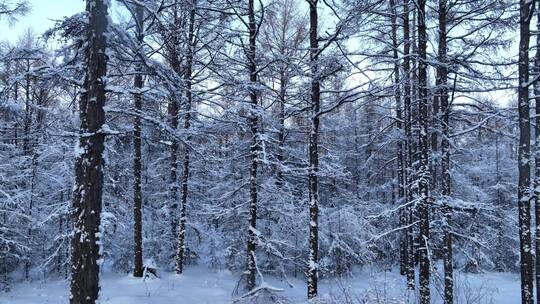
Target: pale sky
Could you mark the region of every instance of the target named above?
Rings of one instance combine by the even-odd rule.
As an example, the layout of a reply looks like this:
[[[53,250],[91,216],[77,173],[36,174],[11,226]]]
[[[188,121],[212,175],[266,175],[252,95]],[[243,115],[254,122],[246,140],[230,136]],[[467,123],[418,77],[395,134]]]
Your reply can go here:
[[[53,26],[55,20],[84,11],[85,7],[85,0],[27,0],[31,7],[31,11],[26,15],[22,17],[15,24],[10,25],[4,20],[0,20],[0,41],[8,41],[14,44],[18,39],[27,29],[31,29],[35,34],[40,35],[48,29]],[[498,103],[507,104],[510,99],[515,99],[516,92],[507,90],[491,92],[490,94]],[[114,4],[110,12],[111,16],[118,16],[119,14]]]
[[[31,11],[26,16],[20,17],[18,22],[11,26],[5,21],[0,21],[1,28],[0,35],[0,40],[7,40],[11,42],[15,42],[21,34],[29,28],[32,28],[36,34],[41,34],[55,23],[50,19],[60,19],[66,16],[70,16],[76,13],[84,11],[85,3],[83,0],[29,0],[31,7]]]

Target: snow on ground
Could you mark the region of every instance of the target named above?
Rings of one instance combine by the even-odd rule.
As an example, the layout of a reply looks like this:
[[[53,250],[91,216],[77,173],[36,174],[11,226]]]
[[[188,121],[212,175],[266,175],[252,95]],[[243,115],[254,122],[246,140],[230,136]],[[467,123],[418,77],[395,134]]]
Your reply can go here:
[[[158,304],[167,303],[182,304],[231,303],[236,297],[232,295],[239,277],[227,271],[215,271],[200,267],[191,267],[182,276],[163,272],[160,279],[148,279],[144,281],[130,276],[110,273],[104,274],[101,283],[100,304]],[[335,279],[321,280],[319,293],[324,303],[346,303],[346,297],[359,304],[370,303],[400,304],[416,302],[414,294],[409,294],[405,291],[403,278],[395,272],[379,272],[364,270],[358,272],[352,277],[339,280]],[[477,275],[456,275],[456,303],[477,304],[508,304],[519,303],[519,278],[518,274],[498,273],[486,273]],[[57,304],[68,303],[68,283],[64,280],[40,281],[18,283],[13,285],[10,293],[0,293],[0,304]],[[288,282],[274,278],[264,278],[267,285],[283,289],[280,294],[288,299],[290,303],[306,303],[306,287],[303,280],[291,278]],[[440,288],[433,287],[433,303],[439,303]],[[439,279],[434,277],[435,282]]]

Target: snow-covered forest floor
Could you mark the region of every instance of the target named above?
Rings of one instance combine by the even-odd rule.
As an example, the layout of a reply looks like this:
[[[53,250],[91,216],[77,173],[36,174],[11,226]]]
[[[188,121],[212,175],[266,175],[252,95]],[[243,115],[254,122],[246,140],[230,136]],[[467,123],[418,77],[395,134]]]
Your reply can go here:
[[[102,275],[100,304],[154,304],[169,303],[182,304],[231,303],[239,297],[233,294],[240,275],[226,271],[216,271],[201,267],[191,267],[181,276],[161,271],[160,278],[144,280],[130,276],[108,272]],[[363,270],[348,278],[322,280],[320,286],[320,303],[351,303],[396,304],[417,302],[414,294],[406,294],[404,279],[396,271],[378,272],[374,270]],[[520,302],[519,274],[489,272],[481,274],[456,274],[456,304],[511,304]],[[0,304],[60,304],[68,302],[68,282],[64,280],[49,280],[13,284],[10,293],[0,293]],[[283,303],[306,303],[306,287],[303,279],[290,278],[288,282],[274,277],[265,277],[266,285],[284,290],[276,293],[281,297],[287,300]],[[440,303],[440,290],[433,286],[433,303]]]

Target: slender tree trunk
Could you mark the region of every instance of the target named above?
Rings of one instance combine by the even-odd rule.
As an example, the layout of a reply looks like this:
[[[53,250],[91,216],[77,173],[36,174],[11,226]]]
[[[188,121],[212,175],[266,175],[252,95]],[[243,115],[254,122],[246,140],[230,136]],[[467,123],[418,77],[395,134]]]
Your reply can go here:
[[[453,270],[452,235],[450,225],[452,210],[448,204],[451,193],[450,156],[449,133],[449,124],[450,108],[448,92],[447,41],[447,0],[439,0],[438,17],[439,36],[438,47],[437,82],[438,97],[440,104],[440,108],[443,112],[442,117],[437,114],[437,121],[441,118],[442,130],[441,146],[442,158],[442,187],[443,205],[442,209],[443,217],[443,250],[444,280],[445,285],[444,292],[444,304],[453,304]]]
[[[519,141],[518,160],[519,179],[518,184],[518,201],[520,245],[521,292],[522,304],[533,304],[533,263],[531,243],[531,222],[530,205],[531,195],[530,184],[531,166],[530,143],[531,136],[530,129],[529,84],[529,54],[530,22],[533,14],[534,2],[526,0],[520,0],[520,31],[519,54],[519,69],[518,104],[520,137]]]
[[[36,182],[37,177],[38,161],[39,154],[34,150],[31,162],[31,173],[32,171],[30,182],[30,193],[28,211],[28,220],[29,220],[27,232],[27,236],[29,243],[33,245],[34,242],[33,237],[33,226],[34,222],[33,215],[34,203],[35,189],[37,181]],[[30,270],[32,262],[29,257],[25,262],[24,271],[26,281],[30,279]]]
[[[177,204],[178,194],[177,176],[178,166],[178,145],[177,140],[173,137],[170,149],[170,165],[171,165],[169,177],[170,185],[169,192],[170,200],[169,211],[171,235],[173,239],[177,232],[177,216],[176,212],[178,208],[178,202]],[[169,103],[169,115],[172,129],[175,130],[178,128],[178,107],[176,98],[172,97]]]
[[[415,202],[412,207],[411,216],[411,223],[415,222],[419,223],[418,212],[418,208],[419,186],[417,182],[419,178],[420,148],[419,141],[420,130],[419,121],[420,117],[419,113],[418,78],[419,61],[418,42],[417,36],[418,34],[417,1],[411,1],[412,20],[411,21],[412,27],[410,27],[412,48],[411,65],[411,109],[410,113],[411,117],[410,121],[411,125],[410,152],[410,158],[411,165],[410,169],[411,175],[411,201]],[[422,242],[419,224],[414,224],[412,228],[413,230],[412,237],[413,243],[414,263],[416,266],[419,262],[419,248]]]
[[[34,201],[36,181],[37,176],[38,160],[39,155],[32,146],[33,141],[30,140],[30,136],[29,131],[30,121],[25,122],[25,153],[30,154],[33,150],[30,168],[31,170],[30,189],[29,198],[28,213],[27,213],[29,222],[27,232],[27,237],[30,244],[33,245],[33,217]],[[31,258],[27,258],[25,262],[24,271],[26,281],[30,279],[30,270],[32,262]],[[29,79],[27,75],[27,85],[26,102],[28,107],[30,103],[29,91],[30,89]],[[26,115],[25,119],[29,119],[31,115],[28,108],[27,108]]]
[[[536,262],[535,267],[536,289],[536,298],[537,303],[540,303],[540,81],[534,81],[535,111],[536,116],[535,121],[535,174],[534,187],[535,209],[535,221],[536,225],[535,230],[535,256]],[[540,35],[536,35],[536,47],[534,77],[540,77]],[[538,6],[536,14],[537,18],[537,29],[540,29],[540,1],[538,1]]]
[[[177,200],[178,188],[177,180],[178,162],[178,141],[173,136],[170,151],[170,163],[171,165],[169,177],[170,186],[169,191],[170,200],[169,205],[170,229],[170,239],[173,244],[177,241],[176,236],[178,225],[178,218],[177,214],[178,204]],[[181,63],[179,58],[178,49],[180,43],[179,40],[180,23],[178,15],[178,2],[175,0],[173,8],[174,27],[171,40],[169,43],[169,62],[170,66],[177,75],[181,75]],[[171,94],[168,106],[168,113],[170,121],[170,125],[173,130],[178,130],[178,122],[179,108],[178,101],[180,93],[175,92]]]
[[[176,260],[176,266],[175,271],[179,274],[183,272],[185,260],[185,252],[186,248],[185,243],[187,213],[188,195],[188,188],[190,169],[190,152],[189,147],[186,146],[184,150],[184,155],[182,179],[182,186],[181,205],[179,226],[178,233],[178,246]],[[195,38],[194,31],[196,11],[196,0],[192,0],[189,20],[188,45],[186,59],[186,70],[184,76],[186,87],[185,109],[184,124],[184,128],[187,132],[190,127],[191,112],[193,95],[192,94],[192,69],[195,44]],[[189,134],[187,140],[188,144],[192,138]]]
[[[418,67],[418,91],[419,113],[419,140],[420,164],[418,175],[419,199],[418,210],[419,226],[420,232],[419,257],[420,277],[419,275],[420,287],[420,304],[430,304],[430,272],[429,245],[429,210],[430,196],[429,189],[430,181],[429,158],[428,119],[427,61],[426,51],[427,45],[426,17],[425,12],[426,0],[417,0],[418,20],[418,52],[419,56]]]
[[[318,0],[308,0],[310,15],[310,48],[311,80],[311,116],[308,153],[309,153],[308,182],[309,192],[309,212],[310,216],[309,233],[308,278],[308,299],[316,298],[318,291],[318,271],[319,267],[318,262],[318,206],[319,202],[318,183],[318,170],[319,166],[318,147],[319,118],[320,104],[320,87],[318,63],[319,50],[318,41],[318,17],[317,6]]]
[[[276,184],[278,188],[282,187],[284,183],[283,170],[285,155],[284,149],[285,141],[285,113],[286,91],[287,79],[285,75],[286,71],[280,71],[280,82],[279,103],[279,107],[278,118],[279,122],[278,137],[278,149],[277,156],[278,166],[276,174]]]
[[[399,46],[397,34],[398,23],[397,22],[397,16],[398,12],[396,4],[396,0],[389,0],[390,8],[392,12],[391,16],[392,30],[392,45],[393,49],[392,54],[394,62],[394,66],[393,70],[394,76],[394,96],[396,104],[396,126],[399,136],[397,144],[397,171],[398,195],[397,200],[399,205],[406,203],[405,196],[404,147],[404,141],[403,116],[402,107],[401,88],[400,67],[398,51]],[[406,242],[406,230],[404,230],[400,242],[400,271],[402,275],[406,274],[407,247]],[[406,205],[402,209],[400,206],[400,226],[406,226]]]
[[[134,202],[133,212],[134,218],[134,269],[133,273],[134,277],[143,277],[143,271],[142,224],[142,177],[141,173],[142,167],[141,118],[135,115],[134,120],[134,141],[133,139],[134,149],[133,171],[134,177],[134,192],[133,196]],[[137,28],[138,52],[140,56],[144,56],[143,46],[144,32],[144,9],[142,5],[135,5],[135,20]],[[134,97],[134,108],[137,113],[142,113],[142,96],[140,92],[143,86],[142,63],[138,63],[137,74],[134,79],[134,87],[138,90]],[[143,58],[136,58],[137,62]]]
[[[102,161],[105,135],[102,129],[105,119],[104,105],[105,101],[105,81],[107,62],[106,50],[107,46],[108,9],[106,0],[88,0],[86,4],[86,10],[88,14],[88,26],[86,35],[88,43],[85,62],[86,72],[83,91],[80,101],[80,137],[76,152],[75,173],[75,185],[73,195],[73,213],[74,231],[71,244],[72,248],[72,268],[70,304],[95,304],[98,298],[99,288],[99,280],[101,233],[100,229],[102,205],[103,165]]]
[[[18,147],[18,141],[19,143],[18,136],[18,131],[19,127],[18,120],[15,121],[14,130],[14,143],[15,147]],[[18,81],[15,81],[14,88],[14,101],[18,102],[19,96],[19,85]],[[15,70],[17,66],[17,64],[16,63],[15,66]],[[23,150],[24,152],[24,149]]]
[[[258,192],[257,177],[258,159],[259,143],[258,128],[257,99],[258,95],[256,89],[251,88],[250,94],[251,112],[249,115],[249,123],[251,131],[251,137],[250,158],[251,162],[250,175],[250,195],[249,218],[248,240],[247,247],[247,290],[251,290],[255,287],[256,281],[256,244],[257,233],[256,226],[257,212]],[[257,85],[256,47],[257,27],[255,20],[255,15],[254,0],[248,0],[249,36],[249,48],[247,51],[247,57],[250,75],[250,82],[253,87]]]
[[[288,67],[285,65],[281,65],[279,73],[279,84],[280,88],[279,93],[279,106],[278,119],[279,123],[278,134],[278,149],[277,156],[278,166],[276,174],[276,184],[279,190],[283,187],[284,182],[283,169],[284,167],[285,153],[284,149],[285,145],[285,108],[287,100],[287,87],[289,83],[290,77],[288,73]],[[284,58],[289,57],[288,51],[290,47],[287,41],[287,31],[289,20],[288,9],[284,7],[283,16],[283,23],[281,27],[280,40],[280,55]]]
[[[30,70],[30,63],[29,59],[26,59],[26,74],[25,78],[26,82],[25,87],[25,110],[24,127],[23,150],[26,156],[30,154],[30,134],[32,115],[32,110],[30,96],[30,74],[29,76]]]
[[[411,84],[410,45],[410,24],[409,17],[410,11],[409,0],[403,0],[403,52],[404,88],[405,135],[406,139],[405,143],[406,145],[405,163],[406,168],[404,177],[406,186],[405,198],[407,206],[405,209],[406,222],[408,226],[406,230],[405,248],[407,285],[409,289],[415,289],[415,269],[414,258],[413,225],[412,206],[413,199],[412,194],[413,192],[411,188],[413,183],[412,162],[413,157],[412,148],[413,147],[411,126],[412,122],[411,94],[412,90]]]

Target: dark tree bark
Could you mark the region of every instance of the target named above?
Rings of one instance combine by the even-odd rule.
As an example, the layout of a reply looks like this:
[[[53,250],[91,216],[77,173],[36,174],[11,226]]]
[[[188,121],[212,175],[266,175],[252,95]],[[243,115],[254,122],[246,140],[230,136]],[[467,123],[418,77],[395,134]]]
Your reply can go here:
[[[540,220],[540,83],[538,80],[534,82],[535,110],[536,117],[535,120],[535,177],[534,181],[535,215],[535,221],[536,225],[535,234],[535,268],[536,290],[536,299],[537,303],[540,303],[540,224],[539,226]],[[540,35],[536,35],[536,49],[534,67],[534,77],[540,77]],[[540,29],[540,1],[537,1],[539,5],[536,12],[537,20],[537,29]]]
[[[409,0],[403,0],[403,49],[404,91],[404,98],[405,138],[406,151],[405,158],[405,177],[406,191],[405,196],[406,202],[405,215],[405,219],[408,226],[406,230],[405,241],[405,249],[407,285],[409,289],[414,289],[415,285],[414,245],[413,240],[413,226],[412,205],[412,177],[413,143],[411,126],[412,122],[411,93],[412,93],[411,81],[410,46],[411,48],[410,33],[410,22],[409,17],[410,11]]]
[[[411,193],[410,195],[411,201],[414,201],[411,212],[411,220],[413,233],[412,234],[412,246],[413,258],[415,266],[419,264],[419,248],[422,242],[422,237],[420,232],[418,210],[419,206],[418,197],[420,197],[418,179],[419,181],[420,157],[420,145],[419,141],[420,135],[420,127],[419,123],[420,115],[418,88],[419,68],[418,31],[418,13],[416,1],[410,1],[412,15],[410,31],[412,52],[411,53],[411,71],[410,75],[411,79],[411,103],[410,120],[411,136],[409,141],[410,169],[410,187]]]
[[[178,141],[173,136],[170,148],[170,164],[171,166],[169,176],[170,187],[169,190],[169,200],[170,235],[170,239],[173,244],[176,243],[176,237],[178,225],[178,218],[177,214],[178,204],[177,200],[178,196],[177,172],[178,170]],[[178,4],[175,0],[173,7],[174,28],[172,30],[171,37],[167,43],[168,53],[168,61],[170,66],[176,75],[181,75],[182,71],[180,59],[180,55],[178,51],[178,47],[180,43],[179,35],[180,27],[180,22],[178,14]],[[178,130],[179,106],[178,101],[180,93],[172,92],[170,98],[168,105],[168,113],[170,121],[170,125],[173,130]]]
[[[190,169],[190,152],[189,147],[186,146],[184,150],[184,156],[182,178],[181,186],[182,184],[181,204],[179,224],[178,235],[178,246],[176,258],[176,264],[175,271],[179,274],[183,272],[185,259],[184,257],[186,248],[185,243],[187,213],[188,195],[188,188]],[[190,128],[191,112],[193,95],[192,94],[192,78],[193,60],[195,44],[195,35],[194,31],[196,11],[196,0],[192,0],[190,12],[188,34],[188,44],[186,58],[186,70],[184,75],[184,79],[186,86],[186,93],[184,109],[185,109],[184,124],[184,128],[187,132]],[[188,143],[192,140],[189,134],[186,139]]]
[[[396,104],[396,126],[399,136],[397,144],[397,173],[398,193],[397,201],[399,205],[403,205],[404,207],[400,209],[400,226],[405,226],[407,222],[405,191],[404,144],[403,112],[402,109],[401,84],[400,71],[400,67],[398,51],[399,45],[397,34],[398,25],[397,20],[397,16],[398,12],[395,0],[390,0],[389,4],[392,13],[391,18],[392,46],[392,55],[394,62],[393,72],[394,74],[394,96]],[[400,273],[404,276],[407,272],[407,250],[406,237],[407,233],[405,228],[400,241]]]
[[[530,22],[533,14],[534,2],[526,0],[520,0],[520,33],[518,70],[519,74],[518,99],[519,123],[520,136],[519,140],[518,159],[519,180],[518,183],[518,213],[520,249],[521,291],[522,304],[533,304],[533,263],[531,241],[531,222],[530,205],[531,195],[530,184],[531,166],[530,143],[531,136],[530,131],[529,83],[529,56]]]
[[[451,190],[450,160],[449,127],[450,108],[448,92],[447,41],[447,0],[439,0],[438,9],[438,31],[439,35],[438,40],[438,59],[436,83],[438,92],[437,97],[440,103],[440,108],[442,111],[442,117],[437,117],[437,119],[442,118],[440,122],[442,126],[441,150],[442,154],[442,187],[443,205],[442,209],[443,217],[443,253],[444,275],[444,304],[453,304],[453,270],[452,235],[450,225],[452,210],[447,203],[450,198]]]
[[[86,33],[88,45],[85,51],[85,77],[84,86],[79,105],[80,115],[80,137],[76,153],[75,172],[75,185],[73,195],[73,214],[74,231],[71,243],[72,249],[72,270],[70,304],[95,304],[98,297],[99,289],[100,248],[100,231],[102,204],[103,166],[102,160],[103,156],[105,134],[103,130],[105,119],[104,105],[105,101],[105,82],[107,63],[106,49],[107,45],[108,9],[106,0],[87,0],[86,5],[86,10],[88,14],[88,26]]]
[[[18,133],[19,125],[18,121],[16,121],[14,127],[14,137],[13,141],[15,146],[17,147],[19,143],[18,137]],[[18,101],[19,97],[19,82],[17,81],[15,81],[14,86],[14,100],[17,101]],[[17,64],[15,62],[15,70],[16,68]],[[23,150],[24,152],[24,149]]]
[[[248,15],[249,21],[248,25],[249,39],[249,46],[246,52],[250,76],[250,80],[252,87],[250,93],[251,112],[249,115],[249,124],[251,132],[250,161],[251,161],[250,174],[250,194],[248,238],[247,249],[247,277],[246,286],[247,290],[251,290],[255,287],[256,279],[256,242],[257,234],[256,225],[257,213],[258,191],[257,177],[259,144],[258,127],[258,115],[256,110],[257,106],[257,89],[254,88],[257,84],[256,45],[257,33],[258,31],[255,19],[255,15],[254,0],[248,0]]]
[[[308,277],[308,299],[316,298],[318,291],[318,230],[318,206],[319,202],[318,183],[318,171],[319,167],[318,146],[319,121],[320,101],[320,87],[318,63],[319,52],[318,39],[318,17],[317,6],[318,0],[308,0],[310,15],[310,43],[311,85],[311,115],[308,154],[309,153],[308,183],[309,193],[309,215],[310,213],[309,234]]]
[[[33,222],[33,218],[34,200],[37,175],[38,165],[39,152],[32,149],[34,151],[32,156],[31,167],[31,173],[32,171],[30,182],[30,194],[28,210],[27,215],[29,220],[27,234],[28,242],[33,243],[34,242],[33,237],[33,228],[32,230]],[[31,259],[27,258],[25,262],[24,271],[26,280],[29,280],[30,278]]]
[[[141,172],[142,168],[141,119],[138,115],[134,117],[133,127],[134,125],[134,137],[133,141],[134,149],[133,172],[134,176],[134,205],[133,209],[134,221],[134,269],[133,273],[134,277],[143,277],[143,271],[142,225],[142,201]],[[144,56],[142,50],[144,35],[143,23],[144,17],[144,10],[142,5],[135,5],[135,19],[137,30],[138,52],[138,56]],[[142,96],[140,92],[143,86],[142,64],[138,62],[137,74],[134,78],[134,86],[138,91],[134,96],[134,108],[137,113],[142,113]],[[138,58],[135,60],[142,60],[142,58]]]
[[[25,109],[24,126],[23,149],[25,155],[30,155],[31,150],[30,145],[30,133],[32,116],[32,109],[30,97],[31,93],[30,78],[30,60],[26,58],[26,65],[25,88]]]
[[[427,42],[426,19],[425,9],[426,0],[417,0],[418,44],[418,79],[419,137],[419,168],[418,175],[419,201],[417,210],[419,219],[420,241],[418,249],[420,273],[419,277],[420,299],[421,304],[430,304],[430,263],[428,245],[429,247],[429,212],[430,196],[429,189],[430,181],[429,158],[428,115],[427,66],[426,54]]]

